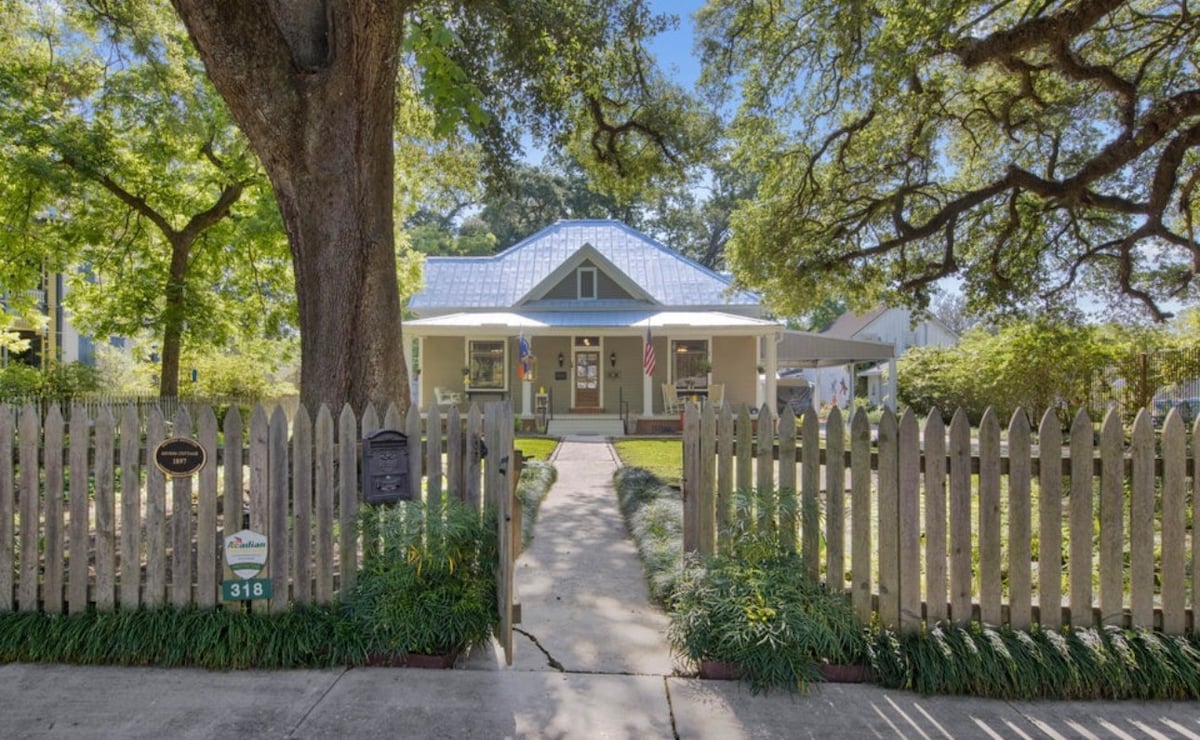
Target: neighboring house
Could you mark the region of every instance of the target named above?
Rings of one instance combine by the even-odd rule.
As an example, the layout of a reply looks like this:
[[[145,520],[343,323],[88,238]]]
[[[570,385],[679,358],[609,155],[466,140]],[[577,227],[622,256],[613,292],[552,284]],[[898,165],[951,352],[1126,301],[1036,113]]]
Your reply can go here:
[[[94,365],[94,345],[90,338],[79,335],[70,322],[64,307],[64,300],[67,290],[65,277],[59,272],[44,277],[40,289],[35,291],[39,310],[45,316],[41,326],[35,326],[23,318],[17,317],[8,329],[29,342],[29,348],[19,354],[0,347],[0,366],[5,366],[12,362],[20,362],[45,370],[53,362],[67,363],[77,361]]]
[[[881,307],[862,314],[847,312],[842,314],[821,334],[832,338],[879,342],[890,345],[894,348],[894,357],[900,357],[908,349],[927,346],[948,347],[957,344],[960,336],[936,317],[928,316],[914,324],[912,310],[900,307]],[[848,369],[823,370],[810,377],[822,402],[846,402],[843,389],[848,385],[852,390]],[[858,376],[867,378],[867,399],[877,405],[894,404],[894,394],[889,394],[884,385],[885,378],[895,378],[895,370],[892,366],[885,376],[883,365],[877,365],[858,372]]]
[[[758,367],[769,368],[767,397],[773,397],[777,350],[785,331],[779,322],[767,318],[757,295],[731,288],[731,280],[704,267],[634,229],[615,221],[562,221],[491,257],[427,257],[424,267],[424,288],[408,304],[415,318],[405,322],[406,358],[419,372],[415,385],[421,405],[508,399],[521,418],[531,424],[543,407],[562,431],[678,429],[679,410],[671,405],[673,390],[700,399],[721,392],[726,403],[756,405],[761,397]],[[645,342],[649,335],[654,352],[652,373],[645,373]]]

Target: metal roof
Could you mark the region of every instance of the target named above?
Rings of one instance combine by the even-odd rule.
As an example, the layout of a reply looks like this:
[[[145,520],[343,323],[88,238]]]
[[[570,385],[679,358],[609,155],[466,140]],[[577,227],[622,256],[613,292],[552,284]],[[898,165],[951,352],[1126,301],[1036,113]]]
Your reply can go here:
[[[605,220],[561,221],[534,234],[497,255],[484,257],[427,257],[424,264],[424,289],[410,300],[409,308],[420,317],[456,312],[511,308],[533,293],[579,250],[589,245],[660,307],[723,308],[738,313],[760,315],[760,297],[747,291],[732,290],[730,278],[709,270],[665,245],[617,221]]]

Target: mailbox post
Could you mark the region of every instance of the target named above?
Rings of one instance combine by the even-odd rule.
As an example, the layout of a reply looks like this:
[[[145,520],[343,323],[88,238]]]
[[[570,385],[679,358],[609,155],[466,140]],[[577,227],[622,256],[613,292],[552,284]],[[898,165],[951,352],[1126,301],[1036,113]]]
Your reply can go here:
[[[395,430],[382,429],[364,436],[362,447],[362,485],[365,502],[369,504],[390,504],[413,499],[412,487],[409,474],[409,452],[407,435]]]

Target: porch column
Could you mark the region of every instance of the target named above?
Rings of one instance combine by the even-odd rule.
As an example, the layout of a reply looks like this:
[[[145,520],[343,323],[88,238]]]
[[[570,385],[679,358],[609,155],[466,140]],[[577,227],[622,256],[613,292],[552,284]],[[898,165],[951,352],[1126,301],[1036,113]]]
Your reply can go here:
[[[653,378],[645,373],[643,368],[643,404],[642,417],[648,417],[653,415]]]
[[[413,355],[412,338],[407,338],[402,343],[402,348],[405,364],[408,370],[410,389],[411,403],[419,409],[421,408],[420,389],[421,385],[419,375],[415,370],[413,363]],[[418,338],[417,341],[423,341]]]
[[[522,380],[522,406],[521,416],[528,417],[532,416],[533,381],[527,380]]]

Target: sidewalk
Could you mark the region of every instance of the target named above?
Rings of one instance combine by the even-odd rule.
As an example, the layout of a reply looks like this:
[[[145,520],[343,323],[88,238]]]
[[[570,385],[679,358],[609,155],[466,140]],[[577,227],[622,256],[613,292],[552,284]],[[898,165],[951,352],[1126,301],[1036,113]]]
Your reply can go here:
[[[558,481],[543,504],[533,544],[518,562],[518,586],[525,616],[512,669],[494,649],[477,652],[452,671],[376,668],[221,673],[196,670],[11,664],[0,666],[0,738],[504,738],[884,738],[1200,738],[1200,702],[1010,702],[960,697],[926,697],[864,685],[817,685],[805,697],[782,693],[754,697],[739,683],[675,678],[662,636],[666,617],[648,601],[640,564],[625,531],[610,482],[616,463],[603,439],[582,437],[565,441],[557,456]]]

